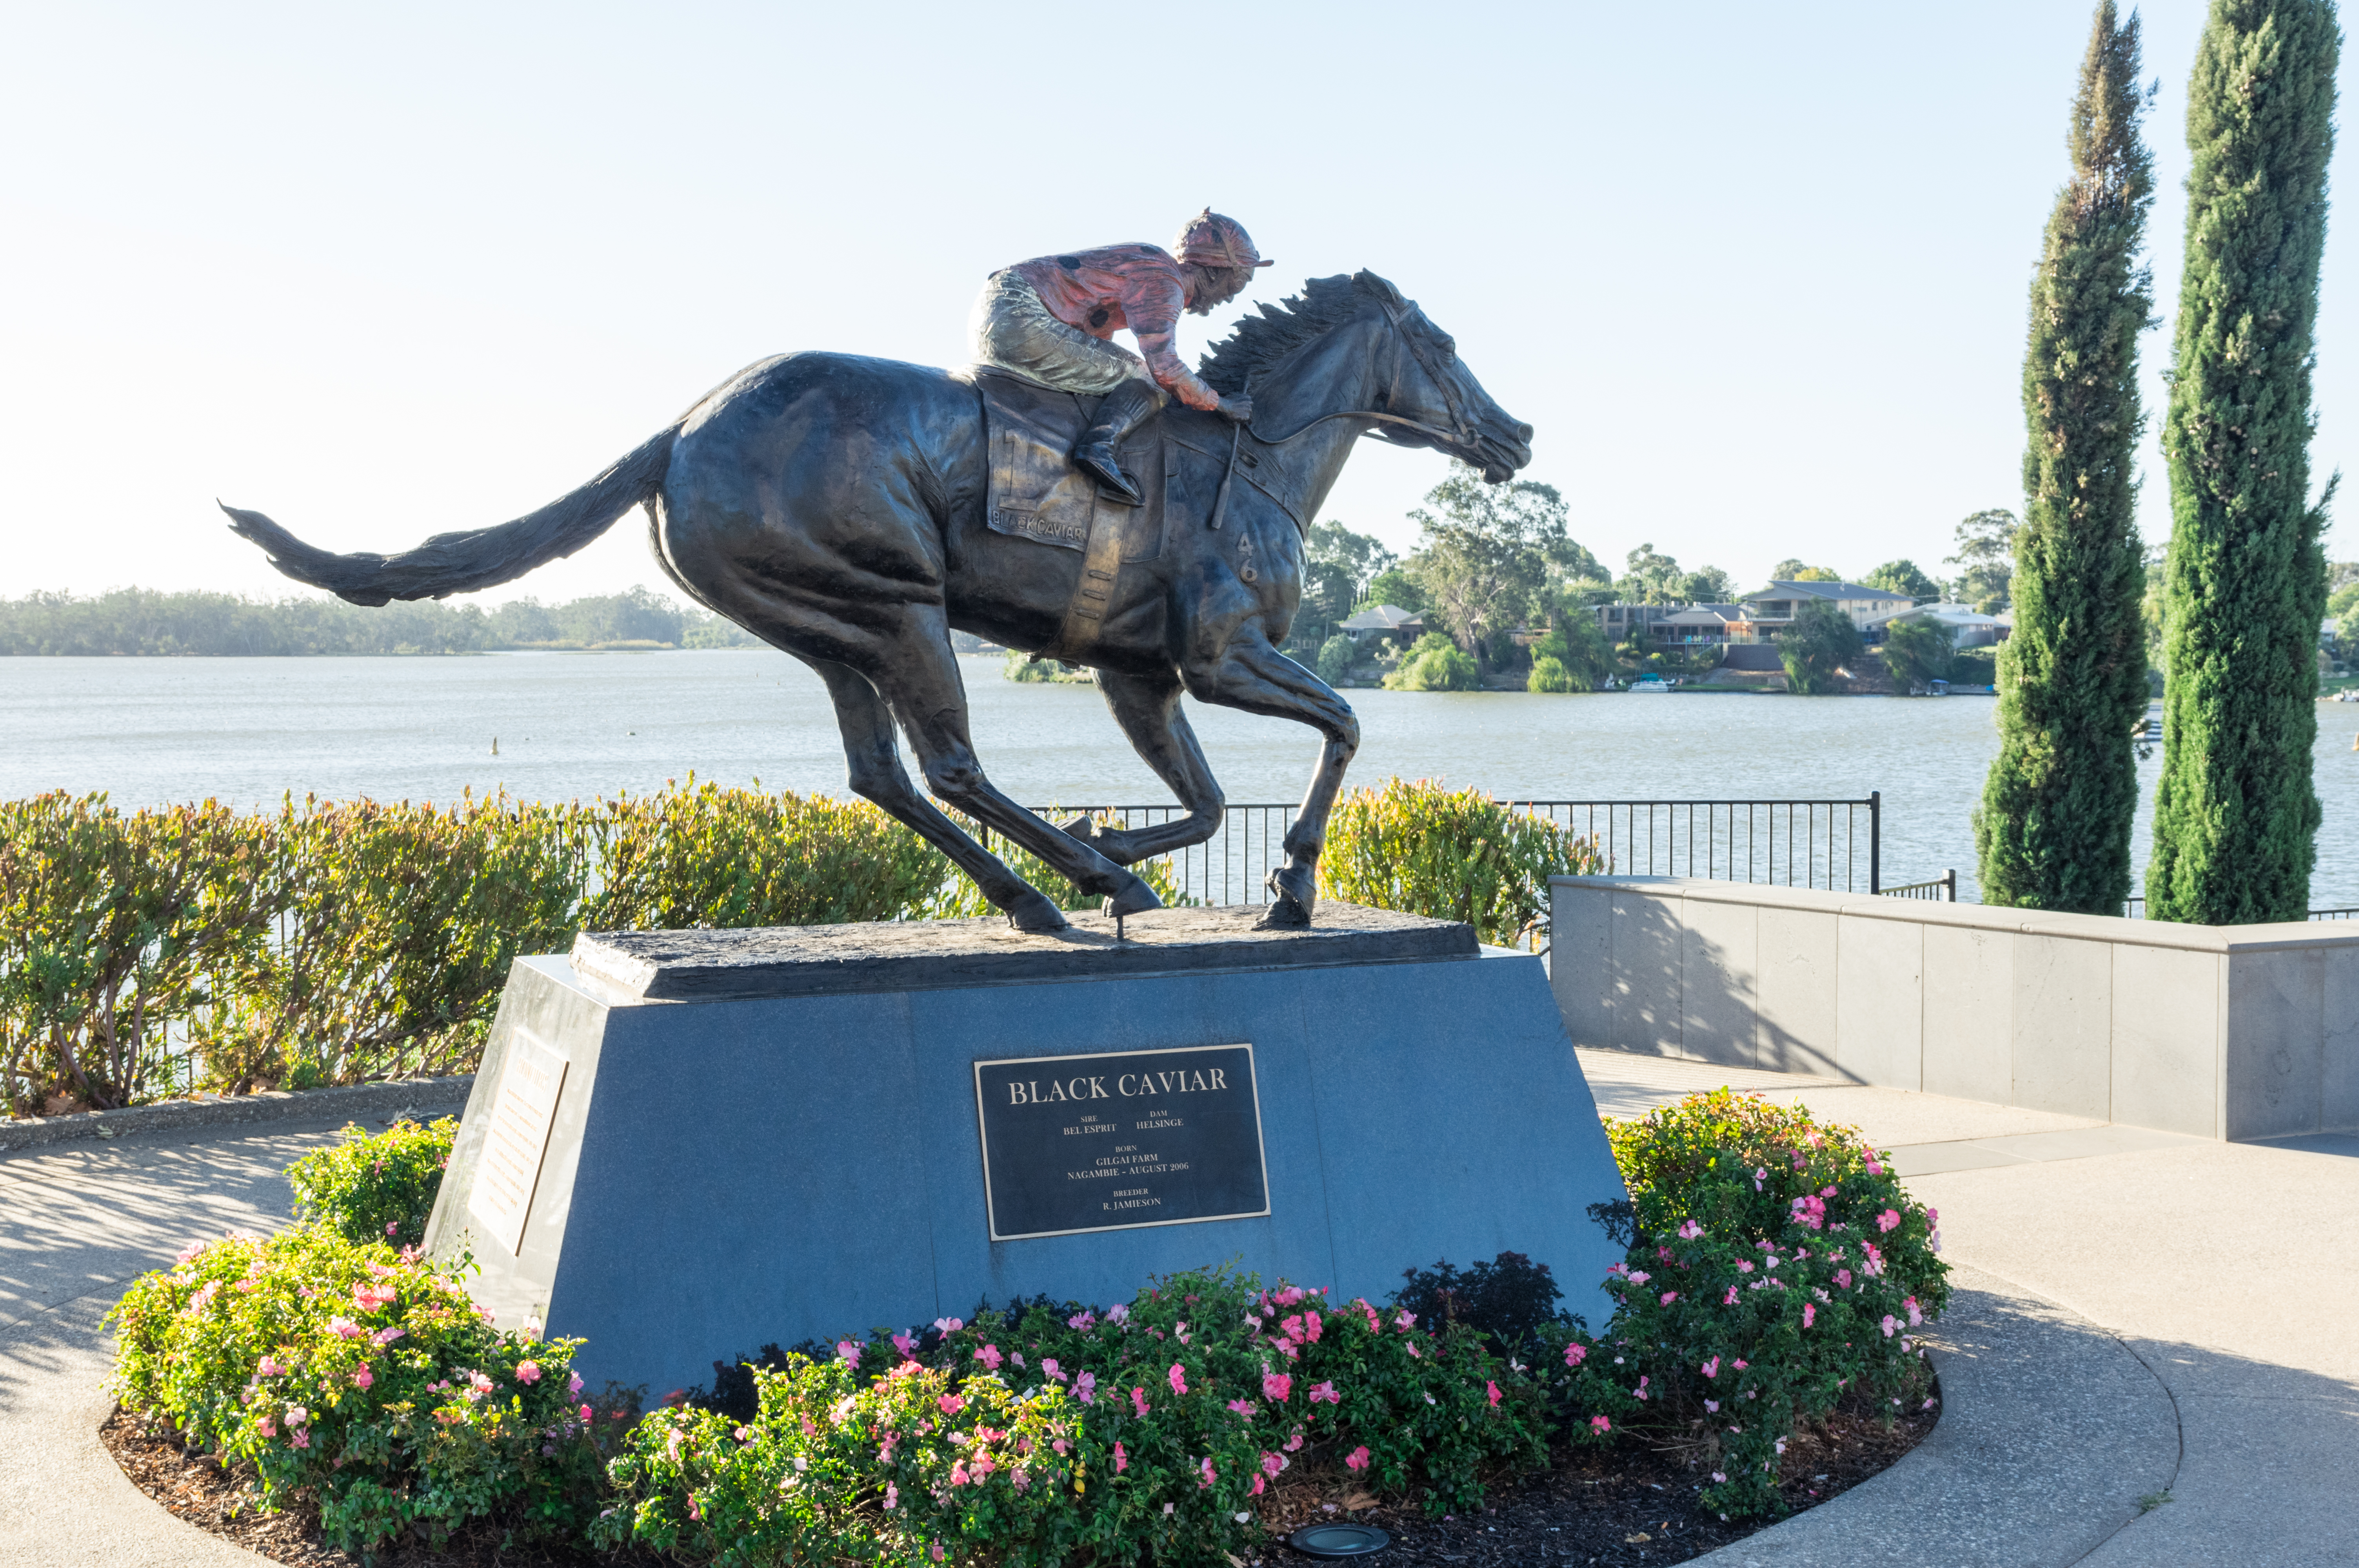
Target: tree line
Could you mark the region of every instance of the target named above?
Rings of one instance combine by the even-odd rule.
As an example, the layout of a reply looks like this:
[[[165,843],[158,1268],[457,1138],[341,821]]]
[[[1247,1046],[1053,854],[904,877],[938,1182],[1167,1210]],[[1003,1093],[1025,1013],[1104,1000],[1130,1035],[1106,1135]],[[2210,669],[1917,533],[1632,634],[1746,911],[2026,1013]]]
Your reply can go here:
[[[528,597],[487,610],[478,605],[415,601],[366,609],[327,597],[291,597],[271,600],[204,590],[168,592],[128,587],[89,597],[47,591],[0,601],[0,655],[275,655],[469,654],[500,650],[757,646],[756,638],[701,608],[686,608],[641,586],[625,592],[547,605]]]

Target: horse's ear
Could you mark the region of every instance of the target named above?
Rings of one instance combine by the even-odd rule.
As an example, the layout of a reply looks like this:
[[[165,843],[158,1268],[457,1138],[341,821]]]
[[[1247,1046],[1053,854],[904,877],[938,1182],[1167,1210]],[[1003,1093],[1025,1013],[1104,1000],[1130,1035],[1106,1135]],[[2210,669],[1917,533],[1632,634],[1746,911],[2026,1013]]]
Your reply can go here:
[[[1355,285],[1390,305],[1402,306],[1407,303],[1404,297],[1397,288],[1387,280],[1368,271],[1363,270],[1354,275],[1353,281]]]

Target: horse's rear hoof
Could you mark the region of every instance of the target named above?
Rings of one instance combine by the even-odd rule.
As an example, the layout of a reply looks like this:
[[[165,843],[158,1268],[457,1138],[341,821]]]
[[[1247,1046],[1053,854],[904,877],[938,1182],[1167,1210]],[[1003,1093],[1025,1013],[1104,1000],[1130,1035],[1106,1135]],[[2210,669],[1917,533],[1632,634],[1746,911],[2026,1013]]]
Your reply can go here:
[[[1159,899],[1146,882],[1134,875],[1129,877],[1129,885],[1120,892],[1104,900],[1101,911],[1107,916],[1118,918],[1162,907]]]
[[[1056,904],[1035,889],[1015,901],[1006,911],[1007,921],[1016,929],[1031,934],[1052,934],[1068,929],[1070,924]]]
[[[1275,901],[1255,928],[1262,930],[1302,930],[1310,928],[1312,923],[1310,911],[1290,895],[1282,895]]]

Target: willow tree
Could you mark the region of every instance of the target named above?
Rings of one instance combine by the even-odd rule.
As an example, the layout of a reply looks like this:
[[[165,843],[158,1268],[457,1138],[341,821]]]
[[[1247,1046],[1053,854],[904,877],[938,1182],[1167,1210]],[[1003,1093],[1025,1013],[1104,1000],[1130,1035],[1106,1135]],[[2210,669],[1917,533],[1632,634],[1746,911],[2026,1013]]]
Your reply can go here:
[[[2056,199],[2032,287],[2023,397],[2029,435],[2024,468],[2026,511],[2015,538],[2014,631],[1997,654],[2000,742],[1974,821],[1982,895],[1990,903],[2118,914],[2132,888],[2131,842],[2138,790],[2132,730],[2148,702],[2142,611],[2143,553],[2136,526],[2136,446],[2144,427],[2137,385],[2137,341],[2152,315],[2151,278],[2138,259],[2153,190],[2151,159],[2137,133],[2141,114],[2139,22],[2106,0],[2097,7],[2069,124],[2071,174]]]
[[[2314,336],[2340,34],[2328,0],[2212,0],[2189,92],[2190,177],[2185,269],[2163,446],[2171,480],[2174,527],[2166,569],[2166,746],[2147,883],[2149,917],[2217,925],[2303,919],[2321,813],[2311,779],[2318,635],[2326,585],[2321,538],[2332,482],[2313,504],[2309,470]]]

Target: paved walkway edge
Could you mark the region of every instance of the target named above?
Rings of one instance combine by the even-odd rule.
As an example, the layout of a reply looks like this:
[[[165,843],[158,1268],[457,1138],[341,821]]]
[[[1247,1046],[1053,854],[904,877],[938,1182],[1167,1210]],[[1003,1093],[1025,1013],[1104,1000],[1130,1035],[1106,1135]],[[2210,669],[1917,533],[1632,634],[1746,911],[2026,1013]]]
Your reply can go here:
[[[2060,1568],[2081,1562],[2140,1514],[2140,1499],[2169,1489],[2178,1472],[2182,1444],[2176,1408],[2169,1393],[2135,1353],[2113,1334],[1992,1275],[1953,1264],[1951,1305],[1930,1339],[1945,1406],[1934,1432],[1896,1465],[1829,1502],[1696,1560],[1713,1568],[1822,1568],[1871,1563],[1922,1568]]]
[[[401,1079],[356,1086],[293,1092],[268,1092],[245,1096],[209,1096],[120,1109],[48,1118],[0,1119],[0,1152],[87,1139],[108,1139],[127,1133],[195,1127],[214,1127],[295,1119],[386,1116],[407,1109],[452,1109],[463,1106],[474,1080],[472,1074],[444,1077]]]

